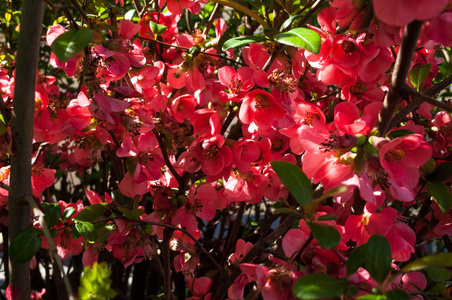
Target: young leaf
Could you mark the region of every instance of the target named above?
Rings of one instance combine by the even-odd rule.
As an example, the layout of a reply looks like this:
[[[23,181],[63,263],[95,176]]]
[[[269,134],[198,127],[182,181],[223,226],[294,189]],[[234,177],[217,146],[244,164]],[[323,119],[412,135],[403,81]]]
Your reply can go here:
[[[367,251],[366,246],[367,248],[367,244],[363,244],[361,245],[356,247],[350,254],[346,264],[347,276],[349,276],[356,272],[364,263],[364,258]]]
[[[298,203],[304,206],[313,199],[313,193],[311,183],[310,181],[299,167],[291,163],[283,161],[271,161],[271,166],[282,182],[292,195]]]
[[[420,65],[413,67],[410,73],[409,78],[410,76],[410,81],[415,88],[419,90],[419,88],[422,84],[427,78],[431,68],[431,64],[429,63],[430,64]]]
[[[39,229],[31,227],[26,229],[21,232],[15,237],[11,243],[9,251],[10,258],[13,262],[20,263],[25,263],[31,260],[37,252],[41,246],[42,241],[40,236],[44,235]]]
[[[274,36],[274,38],[277,42],[291,46],[305,49],[313,53],[318,54],[320,51],[320,35],[316,32],[310,29],[299,27],[301,28],[296,28],[292,29],[287,32],[281,33]]]
[[[60,61],[64,62],[68,61],[71,57],[88,45],[91,41],[93,36],[93,30],[86,28],[82,28],[84,29],[72,30],[68,31],[57,37],[51,45],[51,49],[55,54]]]
[[[374,234],[369,239],[366,247],[366,251],[364,259],[365,268],[374,279],[380,284],[384,281],[391,270],[391,265],[392,257],[390,244],[386,238],[380,235]]]
[[[87,238],[91,241],[95,240],[95,238],[94,229],[95,229],[93,224],[89,222],[75,220],[75,227],[80,234]]]
[[[127,218],[131,220],[135,220],[139,218],[144,213],[144,209],[137,209],[131,210],[124,208],[119,208],[118,210],[122,212],[126,218]]]
[[[317,222],[309,222],[308,224],[311,230],[311,232],[315,240],[319,243],[321,247],[327,249],[331,249],[336,247],[340,241],[341,236],[337,229],[329,225],[323,223]]]
[[[452,193],[448,186],[442,182],[436,181],[427,181],[427,188],[429,192],[437,203],[443,213],[447,213],[452,207]]]
[[[337,297],[343,294],[347,284],[344,280],[322,273],[316,273],[300,277],[295,283],[293,287],[293,293],[296,298],[307,300],[316,299],[320,299]]]
[[[108,203],[98,203],[100,204],[95,204],[87,207],[82,211],[75,217],[75,220],[89,222],[90,222],[107,217],[104,214],[108,207]]]
[[[167,27],[167,26],[156,23],[152,21],[149,21],[150,27],[155,36],[163,34],[166,31]]]
[[[268,40],[264,37],[258,36],[240,36],[242,37],[237,37],[229,39],[230,40],[225,41],[222,47],[222,50],[225,51],[232,48],[235,48],[255,42],[258,43],[267,41]]]
[[[452,253],[448,252],[442,252],[444,253],[439,253],[434,255],[428,256],[423,257],[412,262],[407,265],[401,269],[401,272],[405,273],[419,270],[434,266],[447,267],[452,267]]]

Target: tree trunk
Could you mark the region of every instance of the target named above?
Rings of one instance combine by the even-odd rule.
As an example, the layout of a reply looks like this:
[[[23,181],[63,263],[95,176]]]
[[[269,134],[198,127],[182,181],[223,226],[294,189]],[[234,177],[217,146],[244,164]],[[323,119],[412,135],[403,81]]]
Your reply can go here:
[[[31,169],[32,147],[35,101],[35,93],[37,69],[45,3],[41,0],[24,0],[22,10],[17,57],[16,58],[16,69],[12,124],[12,147],[9,203],[9,237],[11,242],[22,230],[30,226],[30,207],[25,197],[32,197],[31,180]],[[10,284],[19,287],[23,294],[22,299],[30,299],[30,276],[29,263],[15,263],[10,261]]]

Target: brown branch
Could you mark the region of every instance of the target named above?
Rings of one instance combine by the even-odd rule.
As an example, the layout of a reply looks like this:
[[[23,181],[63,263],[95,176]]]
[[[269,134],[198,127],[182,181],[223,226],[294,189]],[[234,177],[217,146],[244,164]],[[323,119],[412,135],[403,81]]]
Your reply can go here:
[[[450,113],[452,113],[452,106],[449,105],[441,101],[439,101],[422,93],[418,92],[415,90],[407,86],[405,86],[404,91],[404,93],[422,101],[422,102],[426,102],[444,110]]]
[[[9,200],[9,244],[21,232],[30,226],[30,206],[26,198],[32,196],[31,177],[31,169],[33,130],[34,122],[36,81],[43,20],[45,6],[45,2],[40,0],[23,0],[16,64],[16,69],[12,121],[12,147]],[[9,284],[14,285],[21,289],[23,295],[21,299],[30,299],[30,270],[29,263],[19,263],[9,260],[10,280]]]
[[[322,6],[326,0],[317,0],[306,15],[303,18],[299,23],[299,25],[300,27],[304,25],[315,12],[322,7]]]
[[[406,83],[406,80],[408,76],[414,52],[416,48],[417,42],[423,23],[422,21],[418,21],[416,20],[406,26],[401,46],[396,60],[389,91],[384,100],[382,109],[379,114],[378,119],[378,129],[381,135],[384,136],[388,130],[389,124],[397,107],[401,102],[403,95],[403,89]]]

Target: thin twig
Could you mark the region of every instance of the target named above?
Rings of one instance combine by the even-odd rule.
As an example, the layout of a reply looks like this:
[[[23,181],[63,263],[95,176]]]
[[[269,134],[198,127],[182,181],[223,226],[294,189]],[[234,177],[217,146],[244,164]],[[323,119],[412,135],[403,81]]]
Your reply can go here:
[[[415,90],[407,86],[405,86],[404,91],[405,93],[418,99],[431,104],[446,111],[450,113],[452,113],[452,106],[449,105],[441,101],[439,101]]]
[[[314,4],[309,11],[299,23],[299,26],[303,26],[317,10],[321,8],[321,6],[327,1],[325,0],[317,0]]]
[[[158,142],[160,146],[160,149],[161,151],[165,162],[172,175],[175,177],[179,184],[180,185],[182,185],[182,178],[177,172],[169,160],[167,151],[162,138],[160,134],[157,130],[154,129],[152,130],[157,139]]]
[[[142,17],[142,14],[143,8],[139,0],[133,0],[133,2],[135,9],[137,13],[140,18]]]
[[[8,191],[10,191],[10,189],[9,185],[6,184],[0,181],[0,187]]]
[[[69,0],[74,6],[77,10],[88,25],[90,28],[90,19],[88,17],[86,13],[79,4],[77,0]]]
[[[203,34],[206,35],[207,35],[211,27],[212,26],[216,16],[220,8],[220,4],[218,3],[216,3],[214,8],[210,16],[207,24],[205,28],[204,29]]]

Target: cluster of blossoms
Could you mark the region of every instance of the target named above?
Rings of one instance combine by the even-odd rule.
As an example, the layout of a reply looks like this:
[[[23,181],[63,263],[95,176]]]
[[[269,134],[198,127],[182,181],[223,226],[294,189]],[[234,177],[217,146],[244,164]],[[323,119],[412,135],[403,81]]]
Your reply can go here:
[[[313,237],[305,215],[287,230],[267,255],[260,253],[246,262],[241,262],[257,240],[250,236],[228,241],[221,235],[216,244],[204,245],[227,272],[239,268],[241,272],[228,287],[228,299],[242,299],[253,281],[264,299],[295,299],[291,289],[298,278],[318,272],[340,277],[347,276],[345,259],[353,248],[366,243],[375,233],[389,240],[394,267],[411,259],[419,242],[452,234],[452,210],[433,201],[424,184],[435,168],[452,157],[451,115],[424,102],[414,113],[414,117],[383,135],[376,130],[385,95],[390,88],[391,71],[399,51],[404,27],[413,20],[426,20],[410,68],[430,64],[430,71],[418,89],[424,91],[431,87],[442,62],[437,45],[452,46],[451,34],[443,30],[452,19],[448,0],[426,1],[371,1],[334,0],[316,16],[320,27],[308,26],[321,36],[320,53],[287,46],[281,52],[271,41],[246,45],[238,58],[231,49],[221,53],[218,44],[227,30],[226,22],[221,18],[214,20],[215,30],[204,33],[197,28],[192,34],[179,32],[178,24],[184,9],[198,15],[207,1],[157,1],[166,11],[143,13],[139,22],[123,19],[116,25],[89,24],[94,33],[91,44],[63,62],[52,52],[49,64],[81,82],[77,93],[62,94],[57,78],[39,72],[35,99],[34,141],[37,146],[33,163],[33,197],[50,202],[49,190],[55,183],[56,162],[48,162],[46,157],[58,157],[59,172],[77,172],[80,177],[109,160],[103,187],[84,188],[83,199],[73,203],[58,201],[60,219],[53,224],[55,245],[62,260],[83,253],[83,265],[91,265],[107,253],[127,267],[158,256],[168,246],[172,252],[173,272],[182,273],[192,299],[211,299],[214,288],[221,285],[204,267],[209,260],[200,247],[209,234],[204,228],[214,228],[220,222],[232,231],[234,218],[241,218],[244,208],[276,206],[297,209],[297,205],[269,163],[276,160],[297,164],[319,192],[345,186],[342,192],[314,209],[311,219],[334,228],[342,235],[336,249],[324,249]],[[387,288],[421,292],[428,285],[424,273],[414,272],[393,278]],[[9,186],[10,131],[6,130],[0,135],[0,182]],[[0,68],[0,94],[5,107],[11,107],[14,96],[14,76]],[[365,292],[379,285],[363,267],[348,277]],[[46,42],[50,46],[69,29],[62,25],[53,25],[47,31]],[[3,225],[7,224],[6,215],[8,191],[0,186]],[[362,27],[367,5],[373,5],[375,16],[366,27]],[[420,208],[425,206],[425,223],[414,219]],[[440,183],[449,189],[451,179],[445,178]],[[400,103],[400,110],[411,100],[407,98]],[[157,25],[165,27],[164,32],[155,32]],[[50,247],[43,236],[43,249]],[[428,235],[420,235],[428,225]]]

